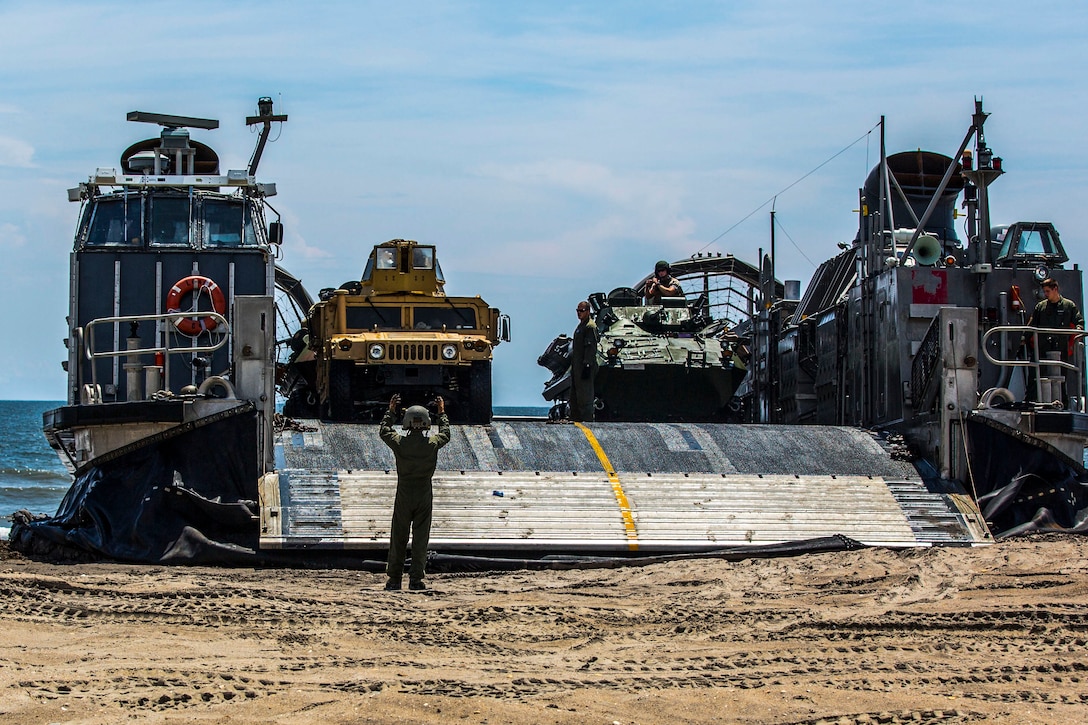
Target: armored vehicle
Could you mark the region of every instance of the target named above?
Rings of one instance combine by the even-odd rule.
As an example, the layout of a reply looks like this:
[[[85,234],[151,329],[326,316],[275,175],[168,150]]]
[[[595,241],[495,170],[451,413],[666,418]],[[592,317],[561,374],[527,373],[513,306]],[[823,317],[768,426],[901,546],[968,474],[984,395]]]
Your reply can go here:
[[[744,403],[737,394],[746,374],[747,348],[734,323],[752,316],[753,288],[760,284],[759,270],[731,256],[698,256],[673,263],[670,270],[688,292],[685,296],[661,298],[658,304],[643,299],[637,291],[645,286],[645,278],[631,287],[619,287],[608,293],[598,292],[587,296],[601,337],[597,350],[599,367],[595,385],[595,420],[606,421],[645,422],[723,422],[737,418]],[[570,338],[564,334],[552,341],[537,362],[554,374],[545,384],[542,396],[553,403],[549,416],[555,419],[566,417],[570,390],[569,350]]]
[[[406,404],[426,404],[439,394],[447,401],[447,409],[452,421],[460,423],[489,423],[492,410],[491,360],[494,346],[510,339],[510,319],[478,297],[448,297],[444,291],[445,281],[434,246],[397,238],[373,247],[361,279],[321,293],[308,318],[309,342],[313,363],[312,384],[321,413],[336,421],[377,419],[393,394],[398,392]]]

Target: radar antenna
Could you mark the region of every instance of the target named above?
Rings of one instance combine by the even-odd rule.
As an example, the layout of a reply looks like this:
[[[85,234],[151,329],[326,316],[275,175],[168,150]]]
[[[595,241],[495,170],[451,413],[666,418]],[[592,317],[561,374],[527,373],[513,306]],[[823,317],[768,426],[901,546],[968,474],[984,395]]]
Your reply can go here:
[[[132,111],[127,114],[127,120],[132,121],[158,124],[163,127],[158,145],[152,146],[153,141],[132,146],[122,157],[122,165],[133,171],[139,169],[144,173],[149,171],[155,175],[172,174],[186,175],[196,173],[197,163],[197,148],[191,143],[188,128],[211,130],[219,128],[219,120],[174,115]],[[212,166],[217,168],[218,160],[209,149],[212,159]]]
[[[154,123],[169,128],[180,128],[184,127],[210,130],[217,129],[219,125],[219,120],[143,112],[139,111],[132,111],[127,114],[127,121]]]

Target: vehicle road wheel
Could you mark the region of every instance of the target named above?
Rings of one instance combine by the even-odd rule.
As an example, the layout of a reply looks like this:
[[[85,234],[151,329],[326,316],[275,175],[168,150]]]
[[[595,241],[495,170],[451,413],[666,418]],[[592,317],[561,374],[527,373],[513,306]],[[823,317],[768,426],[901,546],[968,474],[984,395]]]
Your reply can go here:
[[[352,419],[354,410],[354,403],[351,380],[353,366],[351,362],[335,361],[330,363],[329,376],[329,413],[332,420],[337,421],[348,421]]]
[[[469,391],[470,402],[469,409],[469,422],[473,424],[487,424],[491,422],[492,414],[492,394],[491,361],[478,361],[471,364],[470,372]]]

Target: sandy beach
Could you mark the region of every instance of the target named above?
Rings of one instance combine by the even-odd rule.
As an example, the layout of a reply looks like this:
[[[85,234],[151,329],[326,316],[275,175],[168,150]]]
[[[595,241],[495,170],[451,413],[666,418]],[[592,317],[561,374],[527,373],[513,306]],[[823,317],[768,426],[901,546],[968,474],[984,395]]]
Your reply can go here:
[[[53,563],[29,559],[0,543],[0,723],[179,723],[623,723],[1088,723],[1088,537],[1029,537],[975,549],[864,550],[734,562],[702,559],[614,569],[433,575],[428,592],[384,592],[382,575],[350,570],[244,569]]]

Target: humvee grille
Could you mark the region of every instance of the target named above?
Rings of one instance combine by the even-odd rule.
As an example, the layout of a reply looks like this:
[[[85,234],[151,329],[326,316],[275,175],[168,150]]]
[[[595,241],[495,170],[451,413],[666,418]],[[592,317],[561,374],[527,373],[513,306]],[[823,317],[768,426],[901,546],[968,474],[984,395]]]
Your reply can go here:
[[[397,361],[436,361],[440,359],[439,345],[434,344],[406,343],[390,344],[389,355],[387,359]]]

